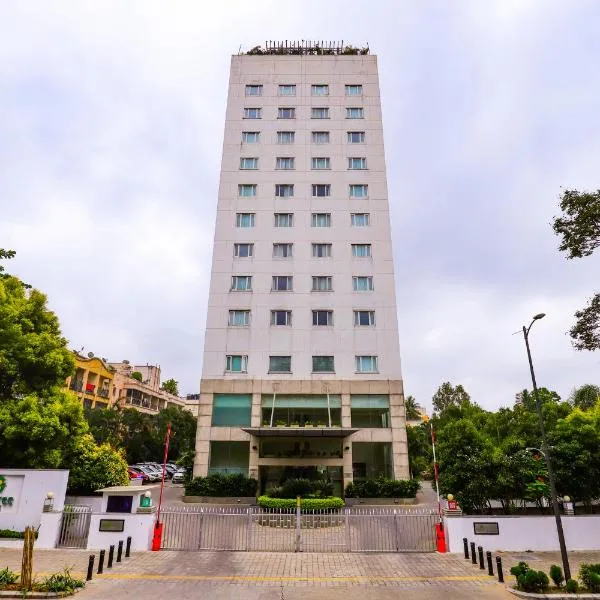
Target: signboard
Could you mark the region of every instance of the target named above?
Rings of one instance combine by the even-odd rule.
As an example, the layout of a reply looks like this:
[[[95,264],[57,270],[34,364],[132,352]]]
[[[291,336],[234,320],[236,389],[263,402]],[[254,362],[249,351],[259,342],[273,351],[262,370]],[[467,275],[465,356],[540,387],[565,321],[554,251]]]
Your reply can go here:
[[[457,510],[457,501],[455,500],[448,500],[448,510]]]
[[[499,522],[473,522],[474,534],[479,535],[499,535]]]
[[[100,519],[99,526],[99,532],[124,532],[124,519]]]

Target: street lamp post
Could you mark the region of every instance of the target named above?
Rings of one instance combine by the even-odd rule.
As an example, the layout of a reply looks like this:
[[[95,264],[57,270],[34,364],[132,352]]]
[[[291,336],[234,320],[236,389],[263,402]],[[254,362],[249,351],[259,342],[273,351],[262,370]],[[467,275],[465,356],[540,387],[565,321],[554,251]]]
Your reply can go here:
[[[542,409],[537,386],[531,354],[529,343],[529,333],[534,323],[545,316],[545,313],[541,313],[534,316],[532,321],[528,327],[523,326],[523,333],[525,341],[533,387],[541,437],[542,454],[547,466],[553,510],[556,522],[556,526],[562,560],[565,580],[569,580],[571,576],[560,511],[558,503],[550,450],[547,444],[545,428],[543,420]]]

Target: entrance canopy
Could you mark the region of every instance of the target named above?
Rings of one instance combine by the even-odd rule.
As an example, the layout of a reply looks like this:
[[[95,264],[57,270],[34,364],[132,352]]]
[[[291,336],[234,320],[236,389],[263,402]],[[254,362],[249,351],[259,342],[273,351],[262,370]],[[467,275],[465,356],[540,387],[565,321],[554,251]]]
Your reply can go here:
[[[261,427],[259,428],[242,428],[242,430],[252,435],[259,437],[333,437],[342,438],[347,437],[360,430],[356,428],[326,427]]]

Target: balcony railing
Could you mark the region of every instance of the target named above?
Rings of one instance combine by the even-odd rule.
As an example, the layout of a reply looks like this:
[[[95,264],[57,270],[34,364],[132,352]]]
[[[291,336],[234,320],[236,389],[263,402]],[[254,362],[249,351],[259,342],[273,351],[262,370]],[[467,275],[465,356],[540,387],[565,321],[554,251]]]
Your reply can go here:
[[[72,379],[69,386],[70,389],[76,391],[82,391],[83,386],[83,382],[82,380]]]
[[[109,392],[108,388],[102,388],[97,390],[97,395],[104,398],[109,398]]]

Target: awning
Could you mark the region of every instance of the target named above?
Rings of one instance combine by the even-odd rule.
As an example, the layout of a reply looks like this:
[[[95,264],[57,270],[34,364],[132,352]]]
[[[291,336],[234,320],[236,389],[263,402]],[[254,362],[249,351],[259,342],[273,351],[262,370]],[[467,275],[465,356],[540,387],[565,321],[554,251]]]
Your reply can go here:
[[[360,430],[356,428],[326,427],[262,427],[258,428],[242,428],[243,431],[257,437],[316,437],[345,438],[355,433]]]

